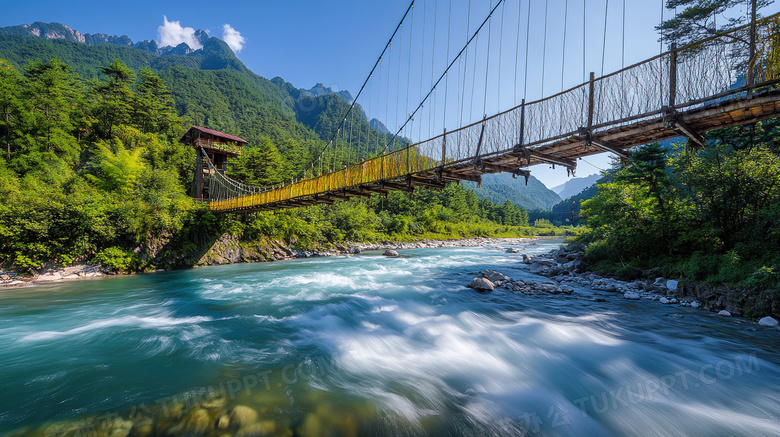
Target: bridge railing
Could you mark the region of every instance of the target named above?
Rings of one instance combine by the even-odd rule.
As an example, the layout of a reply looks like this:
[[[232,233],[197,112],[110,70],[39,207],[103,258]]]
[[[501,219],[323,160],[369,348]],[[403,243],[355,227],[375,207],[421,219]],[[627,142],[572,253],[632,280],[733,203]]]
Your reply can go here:
[[[230,210],[255,207],[381,181],[401,180],[408,175],[423,172],[505,152],[519,145],[533,149],[563,138],[581,134],[583,128],[596,132],[649,118],[671,109],[684,109],[715,103],[723,99],[742,97],[767,84],[777,84],[780,77],[780,13],[758,21],[755,26],[756,36],[755,56],[752,60],[748,57],[751,24],[682,48],[676,48],[652,58],[546,98],[529,102],[461,128],[344,169],[270,190],[259,189],[249,195],[211,202],[213,210]]]

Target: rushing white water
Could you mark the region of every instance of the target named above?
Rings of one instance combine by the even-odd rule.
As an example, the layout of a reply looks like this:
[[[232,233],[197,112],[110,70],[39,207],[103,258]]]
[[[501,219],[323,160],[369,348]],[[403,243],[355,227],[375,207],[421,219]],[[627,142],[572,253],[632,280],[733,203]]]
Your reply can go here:
[[[224,396],[231,406],[247,404],[273,423],[277,434],[388,435],[780,435],[780,331],[758,328],[746,320],[722,318],[700,311],[621,299],[618,295],[604,295],[608,302],[594,302],[592,291],[577,288],[572,296],[528,296],[500,289],[484,295],[463,287],[478,271],[492,267],[514,278],[543,280],[517,268],[521,256],[483,248],[409,250],[399,259],[386,259],[375,253],[352,257],[324,258],[282,263],[229,266],[45,286],[0,292],[0,349],[2,353],[0,432],[22,428],[21,434],[40,432],[49,423],[110,415],[136,420],[140,411],[164,412],[177,403],[190,406]],[[549,242],[523,249],[530,254],[547,251],[559,242]]]

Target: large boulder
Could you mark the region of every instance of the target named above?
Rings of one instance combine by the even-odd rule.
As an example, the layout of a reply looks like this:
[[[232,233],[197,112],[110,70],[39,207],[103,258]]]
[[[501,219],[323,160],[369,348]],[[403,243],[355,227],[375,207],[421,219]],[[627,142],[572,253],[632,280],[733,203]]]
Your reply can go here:
[[[673,280],[669,280],[666,282],[666,286],[669,290],[673,291],[676,291],[678,287],[679,281]]]
[[[779,323],[776,319],[767,316],[759,320],[759,322],[758,322],[760,326],[769,327],[777,327]]]
[[[511,281],[511,278],[499,272],[492,270],[486,270],[482,272],[483,276],[493,283],[499,282],[507,282]]]
[[[392,258],[396,258],[400,256],[398,252],[394,250],[386,250],[383,254],[383,256]]]
[[[482,292],[493,291],[495,288],[494,284],[488,279],[483,277],[477,277],[472,280],[468,287],[476,290]]]

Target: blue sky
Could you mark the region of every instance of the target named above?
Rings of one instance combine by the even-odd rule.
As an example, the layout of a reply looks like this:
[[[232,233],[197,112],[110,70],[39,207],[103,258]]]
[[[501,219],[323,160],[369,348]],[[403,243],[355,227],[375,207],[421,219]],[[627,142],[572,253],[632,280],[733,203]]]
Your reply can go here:
[[[83,33],[102,33],[128,36],[135,41],[162,38],[158,30],[166,20],[179,23],[184,28],[203,29],[222,39],[226,24],[240,35],[244,42],[237,55],[251,70],[267,78],[279,76],[299,87],[308,88],[319,82],[337,89],[346,89],[356,94],[409,3],[405,0],[397,1],[363,0],[318,1],[306,0],[213,1],[189,0],[114,2],[83,0],[0,0],[0,26],[27,24],[36,21],[64,23]],[[583,20],[585,25],[585,72],[601,72],[605,8],[608,1],[605,73],[658,54],[660,48],[654,27],[661,19],[661,0],[626,0],[625,21],[625,46],[623,42],[623,0],[531,0],[531,20],[529,50],[528,99],[558,92],[583,81]],[[440,75],[449,58],[444,43],[449,33],[452,42],[449,57],[464,44],[469,20],[472,32],[496,0],[418,0],[415,9],[416,26],[406,26],[407,33],[427,29],[429,41],[422,86],[411,88],[412,97],[429,88],[431,77]],[[484,102],[472,102],[471,121],[478,118],[484,105],[488,113],[509,109],[517,104],[527,81],[521,75],[515,76],[515,52],[521,50],[520,71],[524,70],[524,50],[528,0],[507,0],[491,24],[494,37],[491,54],[498,55],[497,43],[502,44],[501,76],[493,69],[490,82],[495,89]],[[537,166],[532,173],[550,187],[566,181],[566,170]],[[578,175],[585,176],[608,166],[609,156],[590,157],[580,164]],[[430,58],[434,47],[432,24],[437,23],[437,57]],[[446,123],[449,130],[461,121],[449,117]],[[504,38],[498,39],[502,15],[504,20]],[[445,123],[443,119],[435,123],[442,125],[430,128],[438,133]],[[547,36],[545,44],[545,4],[547,8]],[[397,121],[388,118],[387,123],[392,128]],[[765,13],[778,11],[774,4]],[[565,17],[567,21],[565,41],[563,35]],[[496,81],[502,81],[501,92],[497,86]],[[446,9],[452,4],[451,18]],[[568,17],[563,13],[568,4]]]

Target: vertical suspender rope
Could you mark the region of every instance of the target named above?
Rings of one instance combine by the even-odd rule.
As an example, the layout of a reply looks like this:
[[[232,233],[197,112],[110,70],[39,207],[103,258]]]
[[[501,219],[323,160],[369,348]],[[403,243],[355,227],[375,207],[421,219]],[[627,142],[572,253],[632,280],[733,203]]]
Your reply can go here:
[[[607,29],[608,21],[608,14],[609,0],[605,0],[605,10],[604,27],[603,40],[602,51],[601,74],[602,78],[604,75],[605,64],[606,46]]]
[[[497,113],[500,112],[501,104],[500,106],[501,94],[502,63],[503,57],[503,51],[504,29],[504,22],[505,8],[506,4],[502,4],[501,21],[499,36],[500,37],[499,52],[499,60],[497,96]]]
[[[434,13],[434,22],[433,45],[431,60],[431,87],[434,81],[435,75],[434,71],[435,67],[436,51],[436,43],[438,15],[438,8],[439,0],[436,0],[435,4]],[[428,138],[431,138],[433,133],[433,119],[435,115],[436,94],[434,94],[433,99],[433,104],[429,106],[429,129]]]
[[[513,104],[517,105],[518,99],[518,69],[519,53],[521,34],[521,29],[520,25],[522,17],[522,0],[518,1],[518,15],[517,26],[516,49],[514,69],[514,97]]]
[[[541,97],[545,96],[544,86],[545,78],[546,56],[546,52],[548,32],[548,18],[549,0],[545,0],[544,28],[543,56],[542,64],[541,85]]]
[[[405,108],[408,112],[409,106],[409,96],[411,84],[411,64],[413,47],[414,21],[414,9],[413,7],[411,16],[410,27],[410,34],[409,39],[410,39],[408,60],[407,71],[407,78],[406,101]],[[407,132],[406,138],[409,139],[413,125],[413,119],[412,124]]]
[[[526,37],[525,63],[524,82],[523,100],[527,98],[528,75],[529,61],[530,25],[531,7],[531,0],[528,0],[527,16]]]
[[[464,66],[464,71],[462,87],[462,96],[463,101],[461,105],[460,121],[459,125],[464,125],[463,120],[463,115],[465,103],[465,99],[466,78],[468,66],[468,58],[469,52],[468,47],[465,53]],[[468,13],[467,24],[466,37],[466,41],[469,41],[470,30],[471,12],[472,2],[473,1],[469,0]]]
[[[626,25],[626,0],[623,0],[622,11],[623,15],[622,18],[622,56],[621,69],[625,68],[625,47]]]
[[[561,74],[561,91],[565,90],[564,89],[565,66],[566,52],[567,32],[568,20],[568,0],[565,0],[564,23],[563,42]]]
[[[423,90],[423,85],[425,58],[426,39],[427,17],[428,2],[425,2],[423,10],[422,26],[423,28],[422,32],[421,45],[421,52],[420,73],[419,98],[421,101]],[[418,122],[418,133],[417,140],[420,141],[422,140],[422,118],[421,116]],[[431,55],[434,57],[434,54]]]
[[[449,0],[448,24],[447,43],[447,49],[446,56],[447,62],[449,62],[450,52],[451,29],[452,7],[452,0]],[[449,74],[445,78],[445,88],[444,109],[444,113],[443,128],[447,129],[446,128],[447,124],[447,109],[448,97],[449,93],[448,88]]]
[[[488,25],[488,31],[487,54],[486,65],[485,82],[483,104],[483,112],[482,110],[483,117],[487,117],[486,109],[487,93],[489,78],[490,54],[490,50],[492,34],[492,18],[491,18]],[[490,0],[490,10],[492,10],[492,0]]]

